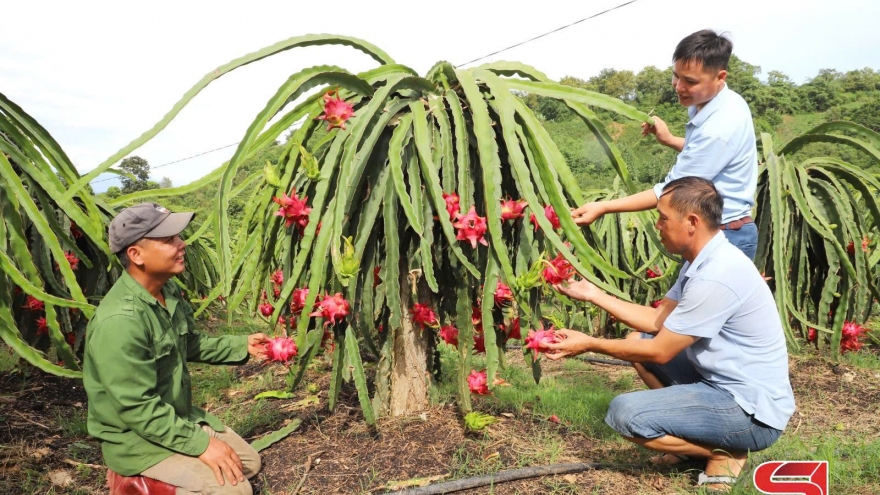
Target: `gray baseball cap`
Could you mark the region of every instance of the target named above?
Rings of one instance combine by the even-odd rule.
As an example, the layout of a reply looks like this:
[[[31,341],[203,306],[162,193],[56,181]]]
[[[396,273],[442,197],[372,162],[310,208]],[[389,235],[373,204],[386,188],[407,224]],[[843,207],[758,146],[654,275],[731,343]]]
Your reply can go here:
[[[160,238],[173,236],[180,233],[194,217],[195,213],[191,212],[173,213],[158,204],[150,202],[145,202],[126,208],[117,214],[110,224],[109,235],[111,253],[116,254],[142,238]]]

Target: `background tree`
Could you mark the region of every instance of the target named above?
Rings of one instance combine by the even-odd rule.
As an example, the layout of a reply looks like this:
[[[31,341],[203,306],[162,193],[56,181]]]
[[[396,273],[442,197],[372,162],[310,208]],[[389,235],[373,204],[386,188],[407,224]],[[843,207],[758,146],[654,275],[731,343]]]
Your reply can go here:
[[[122,184],[121,193],[128,194],[139,191],[159,188],[159,184],[149,180],[150,168],[148,161],[138,156],[132,156],[125,159],[120,163],[119,170],[129,175],[123,175],[120,180]]]

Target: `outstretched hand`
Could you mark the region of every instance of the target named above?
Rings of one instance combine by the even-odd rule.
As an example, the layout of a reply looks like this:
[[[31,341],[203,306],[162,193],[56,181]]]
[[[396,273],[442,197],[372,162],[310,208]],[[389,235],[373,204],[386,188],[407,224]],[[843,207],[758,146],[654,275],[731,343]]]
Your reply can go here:
[[[248,336],[248,352],[250,356],[261,361],[267,359],[265,346],[269,343],[269,337],[262,333],[256,333]]]
[[[548,359],[553,360],[557,360],[566,357],[579,355],[590,350],[590,346],[591,342],[594,338],[576,330],[566,329],[557,329],[554,333],[556,338],[555,342],[548,342],[543,344],[548,350],[545,354]]]
[[[575,281],[561,284],[556,284],[552,285],[552,288],[561,293],[573,299],[585,302],[591,302],[603,292],[591,282],[584,280]]]
[[[674,137],[669,130],[667,125],[663,120],[656,116],[653,116],[654,124],[652,125],[644,122],[641,124],[642,130],[642,135],[645,136],[653,134],[659,143],[664,145],[669,146],[673,137]]]
[[[573,210],[572,211],[572,217],[576,224],[582,226],[588,226],[606,213],[601,202],[589,202]]]

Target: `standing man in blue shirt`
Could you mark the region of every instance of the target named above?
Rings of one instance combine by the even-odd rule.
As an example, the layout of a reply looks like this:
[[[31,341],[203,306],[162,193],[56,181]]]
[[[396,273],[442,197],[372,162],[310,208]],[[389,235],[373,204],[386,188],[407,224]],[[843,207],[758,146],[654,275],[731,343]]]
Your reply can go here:
[[[673,56],[673,84],[681,104],[687,107],[690,119],[686,126],[685,137],[674,137],[663,120],[654,116],[654,125],[643,124],[643,135],[653,134],[658,142],[680,152],[675,164],[664,180],[651,189],[616,200],[586,203],[572,212],[576,224],[587,226],[606,213],[634,212],[655,208],[664,186],[672,180],[687,176],[697,176],[712,181],[723,198],[722,224],[720,228],[731,243],[743,251],[750,259],[754,259],[757,246],[757,228],[751,216],[757,182],[758,165],[754,128],[750,109],[742,97],[726,87],[727,68],[733,45],[730,40],[710,30],[702,30],[686,37],[677,46]]]
[[[706,470],[699,478],[699,484],[722,490],[737,480],[749,453],[767,448],[778,439],[796,408],[789,380],[786,342],[773,296],[754,264],[719,232],[723,202],[719,193],[709,180],[691,176],[673,180],[664,186],[658,206],[659,216],[656,225],[661,241],[670,252],[686,259],[677,280],[656,309],[616,299],[585,280],[553,287],[570,298],[595,304],[637,331],[624,339],[595,338],[571,329],[557,330],[557,342],[547,344],[549,360],[591,351],[634,362],[641,377],[651,389],[623,394],[611,401],[605,422],[631,442],[664,453],[651,461],[657,464],[674,464],[690,457],[707,458]]]

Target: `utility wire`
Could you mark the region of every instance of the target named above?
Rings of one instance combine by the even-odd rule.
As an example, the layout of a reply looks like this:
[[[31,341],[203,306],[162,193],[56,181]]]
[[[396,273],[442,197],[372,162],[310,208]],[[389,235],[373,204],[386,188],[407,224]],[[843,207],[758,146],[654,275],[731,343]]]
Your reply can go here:
[[[600,16],[639,1],[637,0],[631,0],[626,2],[563,26],[510,46],[494,52],[455,66],[457,68],[467,65],[515,48],[563,30],[583,22]],[[210,150],[194,155],[169,162],[156,166],[151,166],[151,171],[166,166],[184,161],[240,144],[237,142],[231,144]],[[116,177],[92,181],[92,184],[116,179]]]
[[[234,146],[239,144],[239,141],[231,144],[203,152],[187,157],[179,159],[159,165],[150,167],[150,171],[160,168],[173,164],[188,160],[194,158],[217,151]],[[93,181],[92,180],[92,184],[106,181],[115,179],[118,177],[112,177]]]
[[[458,68],[498,54],[503,52],[523,45],[560,31],[585,21],[602,15],[636,2],[637,0],[631,0],[621,4],[590,16],[553,30],[524,41],[483,56],[456,66],[454,68]]]

